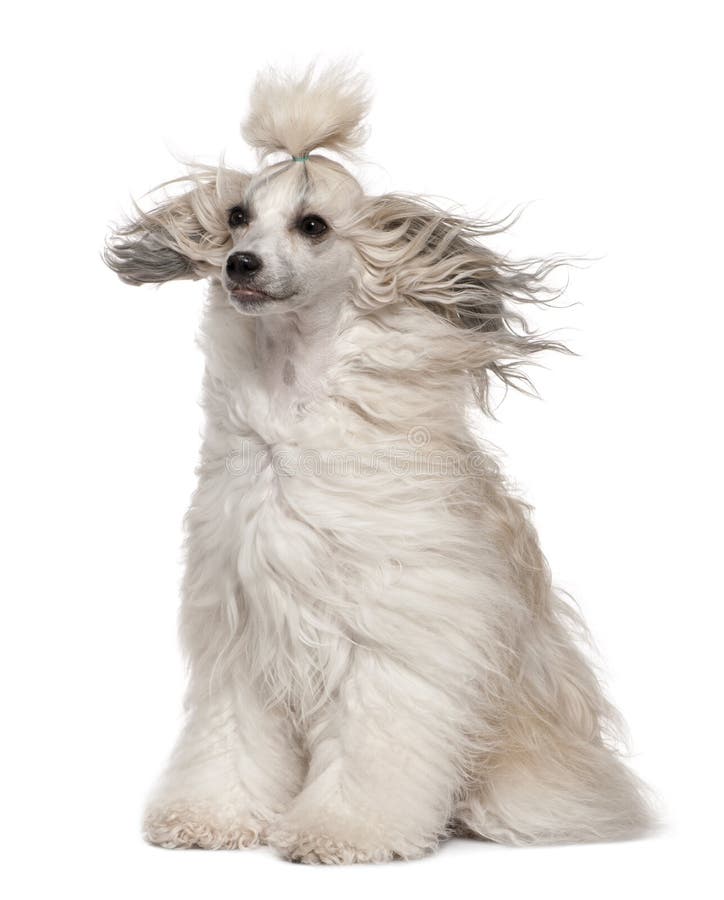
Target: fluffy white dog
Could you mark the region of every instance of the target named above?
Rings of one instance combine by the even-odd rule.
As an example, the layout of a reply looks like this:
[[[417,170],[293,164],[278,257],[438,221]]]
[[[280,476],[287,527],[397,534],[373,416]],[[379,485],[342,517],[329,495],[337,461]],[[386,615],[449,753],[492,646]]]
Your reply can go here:
[[[117,231],[108,242],[106,262],[129,284],[207,277],[210,287],[200,336],[206,360],[203,401],[207,418],[197,488],[187,520],[187,561],[181,613],[182,642],[190,667],[186,725],[145,814],[147,840],[168,847],[238,848],[268,843],[295,861],[335,863],[419,857],[452,832],[516,844],[625,838],[642,832],[649,818],[640,783],[615,754],[615,715],[577,643],[581,623],[554,589],[525,505],[510,493],[493,459],[474,440],[468,412],[485,405],[491,377],[514,385],[528,356],[555,346],[527,331],[520,304],[545,302],[549,264],[515,264],[485,248],[478,239],[496,229],[396,194],[368,197],[347,169],[317,149],[348,155],[360,145],[367,98],[361,79],[339,66],[317,76],[264,75],[255,86],[243,135],[269,161],[253,176],[223,168],[194,170],[181,193]]]

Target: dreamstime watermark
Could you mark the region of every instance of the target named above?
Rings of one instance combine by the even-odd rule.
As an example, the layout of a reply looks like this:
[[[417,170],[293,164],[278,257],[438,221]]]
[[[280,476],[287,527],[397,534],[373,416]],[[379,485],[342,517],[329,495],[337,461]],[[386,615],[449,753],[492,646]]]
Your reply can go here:
[[[416,426],[410,430],[404,438],[382,442],[373,446],[354,448],[307,448],[303,449],[290,445],[279,445],[260,448],[250,442],[226,455],[226,470],[233,475],[259,475],[268,470],[281,477],[299,476],[312,478],[337,477],[360,477],[376,475],[455,478],[464,475],[484,475],[490,467],[490,459],[481,449],[457,450],[434,448],[429,430],[423,426]]]

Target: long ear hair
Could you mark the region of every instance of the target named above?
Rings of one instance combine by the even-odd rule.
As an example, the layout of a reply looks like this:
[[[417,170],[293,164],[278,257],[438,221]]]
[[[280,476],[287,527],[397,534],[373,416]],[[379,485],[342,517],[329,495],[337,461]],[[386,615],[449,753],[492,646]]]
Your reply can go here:
[[[550,305],[562,293],[547,284],[552,272],[570,262],[562,257],[513,261],[496,253],[480,243],[480,239],[504,231],[516,218],[486,223],[447,212],[418,198],[392,194],[370,198],[350,232],[363,262],[359,301],[366,307],[376,308],[391,303],[409,303],[449,324],[445,351],[451,367],[464,368],[471,376],[477,400],[484,411],[488,412],[491,375],[506,385],[530,392],[533,386],[521,366],[539,352],[551,350],[570,352],[563,344],[532,331],[523,314],[524,305]]]
[[[155,191],[181,186],[187,189],[178,196],[168,197],[148,212],[136,206],[136,217],[115,229],[108,238],[103,255],[106,263],[124,282],[134,285],[146,283],[161,283],[177,279],[197,279],[219,273],[224,257],[232,245],[227,221],[228,209],[241,198],[248,176],[229,169],[196,166],[187,176],[162,184]]]

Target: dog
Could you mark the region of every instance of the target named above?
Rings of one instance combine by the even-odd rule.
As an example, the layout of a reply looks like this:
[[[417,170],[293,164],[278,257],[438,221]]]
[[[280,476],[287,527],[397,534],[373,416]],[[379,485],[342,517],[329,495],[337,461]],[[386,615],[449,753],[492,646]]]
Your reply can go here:
[[[570,604],[555,590],[526,505],[509,488],[494,457],[476,440],[469,410],[489,411],[491,385],[526,386],[524,364],[539,352],[561,348],[528,328],[522,311],[550,300],[547,275],[555,262],[517,263],[488,249],[481,241],[497,227],[445,211],[419,198],[397,195],[369,196],[343,163],[363,145],[369,97],[363,78],[342,64],[296,76],[270,71],[258,77],[242,133],[261,158],[259,171],[248,175],[225,167],[193,167],[183,188],[112,232],[104,259],[124,282],[134,285],[206,278],[209,290],[199,337],[206,363],[202,398],[206,419],[196,490],[186,521],[186,562],[179,629],[189,668],[185,726],[144,814],[145,837],[161,847],[239,848],[268,844],[290,860],[312,863],[378,862],[421,857],[453,833],[516,845],[622,839],[642,834],[652,822],[646,790],[618,755],[619,722],[579,644],[583,626]]]

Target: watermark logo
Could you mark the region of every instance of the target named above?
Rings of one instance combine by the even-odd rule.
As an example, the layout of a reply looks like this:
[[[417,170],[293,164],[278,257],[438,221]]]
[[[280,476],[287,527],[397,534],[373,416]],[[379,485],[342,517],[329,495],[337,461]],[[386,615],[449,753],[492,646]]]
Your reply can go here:
[[[489,464],[485,453],[477,448],[466,451],[434,448],[430,430],[423,426],[414,426],[405,436],[365,447],[320,449],[300,448],[293,445],[283,445],[260,447],[249,442],[226,456],[226,469],[233,476],[257,476],[268,470],[280,477],[298,476],[307,478],[344,477],[360,477],[386,474],[398,477],[442,477],[455,478],[464,475],[483,475]]]

